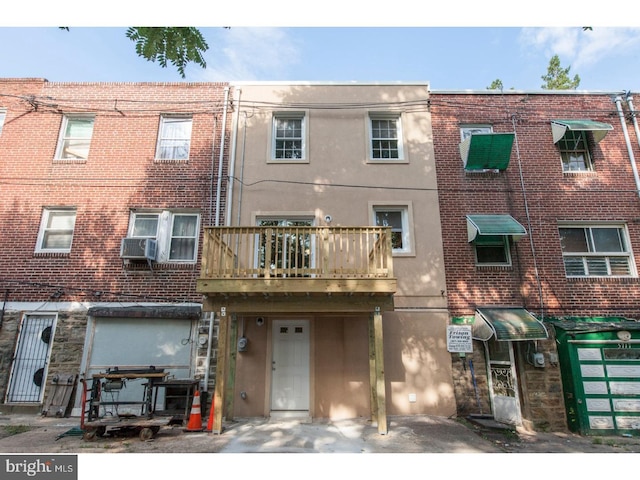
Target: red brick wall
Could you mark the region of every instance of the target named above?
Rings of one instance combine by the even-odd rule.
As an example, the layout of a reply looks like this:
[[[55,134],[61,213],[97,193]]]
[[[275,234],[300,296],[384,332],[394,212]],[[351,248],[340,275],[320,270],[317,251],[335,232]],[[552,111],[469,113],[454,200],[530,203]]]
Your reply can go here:
[[[33,301],[46,300],[61,287],[63,294],[59,301],[199,301],[202,297],[196,294],[195,283],[199,270],[199,260],[195,265],[157,264],[152,273],[145,264],[139,269],[124,267],[120,255],[120,240],[127,235],[130,208],[193,208],[201,212],[201,226],[213,223],[209,210],[211,191],[215,196],[216,190],[225,83],[52,83],[42,80],[21,80],[1,79],[0,84],[0,108],[7,108],[7,114],[0,140],[0,171],[2,198],[0,209],[0,246],[0,288],[8,293],[8,301]],[[72,248],[69,254],[34,254],[42,211],[44,206],[73,206],[78,209]],[[193,114],[193,126],[189,162],[154,162],[160,114],[178,112]],[[54,159],[63,113],[92,112],[96,115],[89,157],[84,163],[58,161]],[[103,292],[99,298],[93,292]],[[223,196],[227,183],[223,182]]]
[[[566,279],[558,233],[558,221],[619,221],[627,224],[636,263],[640,265],[640,204],[623,132],[612,96],[607,94],[439,94],[431,94],[433,131],[443,235],[448,301],[452,316],[472,314],[476,305],[499,304],[524,306],[537,314],[541,314],[540,289],[546,316],[580,315],[617,315],[640,318],[640,307],[637,302],[640,291],[640,281],[636,279]],[[512,246],[513,267],[505,269],[483,269],[474,267],[474,249],[467,242],[465,214],[501,213],[510,214],[527,228],[528,234]],[[516,132],[509,168],[501,173],[465,174],[458,147],[460,140],[460,124],[492,124],[494,132]],[[596,172],[585,174],[563,174],[559,152],[552,139],[550,123],[551,119],[589,119],[611,124],[613,128],[601,142],[591,149]],[[640,153],[632,123],[628,119],[626,123],[635,158],[640,158]],[[521,166],[524,188],[520,182]]]

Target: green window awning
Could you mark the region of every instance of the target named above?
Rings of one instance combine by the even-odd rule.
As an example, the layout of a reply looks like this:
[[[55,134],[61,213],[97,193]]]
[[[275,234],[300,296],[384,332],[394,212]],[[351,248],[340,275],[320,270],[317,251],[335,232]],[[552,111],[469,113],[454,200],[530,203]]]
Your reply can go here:
[[[544,324],[524,308],[516,307],[478,307],[476,311],[474,322],[472,326],[472,337],[477,340],[487,341],[493,337],[498,341],[521,341],[547,339],[548,333]]]
[[[514,138],[514,133],[477,133],[469,136],[461,143],[459,147],[465,170],[505,170],[509,164]]]
[[[512,236],[514,240],[518,240],[527,233],[525,227],[511,216],[503,213],[498,215],[467,215],[467,221],[468,241],[472,242],[479,236]]]
[[[578,131],[588,131],[592,132],[594,140],[597,143],[601,141],[606,135],[608,131],[613,130],[613,126],[606,123],[589,120],[552,120],[551,123],[553,138],[554,143],[557,143],[565,134],[567,130]]]

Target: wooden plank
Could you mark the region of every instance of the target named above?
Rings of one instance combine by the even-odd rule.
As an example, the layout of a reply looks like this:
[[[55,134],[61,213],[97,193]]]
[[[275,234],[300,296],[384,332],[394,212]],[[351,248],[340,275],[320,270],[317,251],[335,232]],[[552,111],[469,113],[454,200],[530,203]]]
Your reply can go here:
[[[392,311],[394,307],[393,297],[354,296],[324,296],[320,297],[308,296],[297,296],[267,297],[261,296],[229,297],[224,300],[230,311],[239,314],[255,314],[298,313],[302,311],[309,313],[335,313],[348,314],[369,313],[377,307],[382,311]],[[203,306],[203,311],[212,311],[221,301],[217,298],[206,297]]]
[[[269,278],[263,277],[256,278],[244,278],[198,279],[196,285],[197,293],[221,293],[233,294],[270,293],[275,294],[298,293],[377,294],[394,294],[397,290],[397,280],[392,278],[317,278],[293,277],[289,278],[273,277]]]
[[[385,380],[384,369],[383,340],[383,332],[382,315],[378,310],[374,315],[374,324],[375,364],[377,412],[377,418],[378,434],[387,435],[386,400]]]
[[[216,314],[220,314],[218,346],[215,384],[213,405],[214,405],[214,412],[211,433],[222,434],[223,405],[224,406],[223,400],[225,396],[225,385],[226,363],[228,352],[228,342],[229,318],[226,314],[226,307],[222,307]]]

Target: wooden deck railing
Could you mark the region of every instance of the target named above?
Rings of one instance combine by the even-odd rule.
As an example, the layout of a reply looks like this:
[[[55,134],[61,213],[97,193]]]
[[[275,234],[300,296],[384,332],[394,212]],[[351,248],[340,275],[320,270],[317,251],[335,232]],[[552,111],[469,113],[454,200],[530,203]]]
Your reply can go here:
[[[393,278],[391,231],[389,227],[257,227],[205,227],[202,260],[201,279],[292,278],[308,277],[315,278]]]

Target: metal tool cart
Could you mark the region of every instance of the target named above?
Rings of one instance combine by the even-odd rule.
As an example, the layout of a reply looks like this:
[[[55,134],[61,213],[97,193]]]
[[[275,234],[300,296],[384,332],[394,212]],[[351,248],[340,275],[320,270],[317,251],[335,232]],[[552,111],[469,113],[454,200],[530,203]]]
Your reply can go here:
[[[121,369],[115,367],[103,373],[92,374],[91,385],[87,386],[85,378],[81,381],[86,385],[82,392],[83,415],[81,425],[84,440],[91,441],[108,433],[115,434],[126,434],[137,433],[141,440],[149,440],[159,431],[160,427],[168,423],[167,419],[155,417],[154,398],[154,391],[158,383],[166,379],[169,373],[153,367],[142,369]],[[144,391],[142,400],[120,400],[120,393],[129,381],[141,381]],[[139,407],[139,414],[131,413]]]

